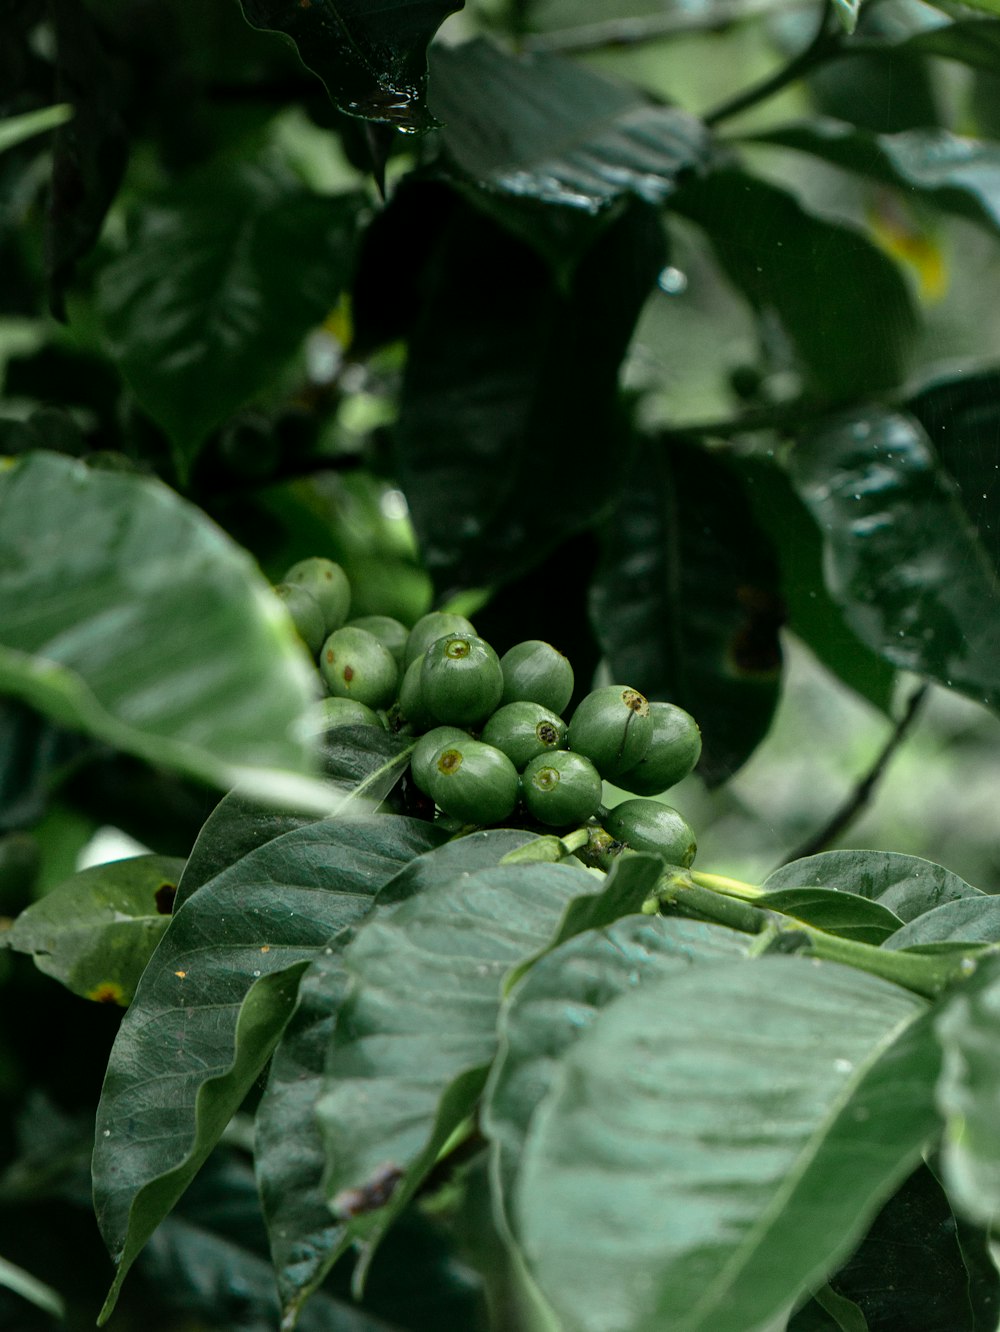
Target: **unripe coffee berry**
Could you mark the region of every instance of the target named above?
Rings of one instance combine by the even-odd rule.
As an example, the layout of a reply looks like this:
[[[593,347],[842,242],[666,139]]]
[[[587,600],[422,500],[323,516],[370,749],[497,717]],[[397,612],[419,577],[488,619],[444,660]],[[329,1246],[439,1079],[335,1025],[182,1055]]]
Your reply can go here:
[[[347,627],[361,628],[374,635],[390,652],[397,664],[399,671],[403,671],[406,645],[409,631],[401,622],[393,617],[381,615],[370,615],[351,620]]]
[[[388,707],[395,698],[398,680],[398,669],[388,649],[371,634],[361,629],[345,627],[337,630],[327,638],[322,647],[319,663],[321,672],[332,695],[356,700],[374,709]]]
[[[438,721],[425,702],[420,682],[423,657],[415,659],[405,670],[399,688],[398,707],[402,717],[415,731],[425,731],[436,726]]]
[[[437,726],[425,733],[417,742],[410,759],[411,774],[418,789],[430,797],[431,770],[439,755],[444,749],[452,745],[460,744],[469,739],[468,733],[458,728],[449,726]]]
[[[370,725],[382,730],[384,726],[378,714],[371,708],[353,699],[331,696],[320,701],[320,729],[326,731],[349,725]]]
[[[567,706],[573,693],[574,675],[569,660],[549,644],[541,640],[527,640],[512,647],[500,659],[504,682],[501,703],[530,700],[560,715]]]
[[[323,613],[317,601],[301,584],[279,583],[274,588],[275,593],[283,602],[300,637],[306,645],[313,657],[317,655],[326,636],[325,623]]]
[[[533,818],[548,826],[563,826],[582,823],[594,814],[601,802],[603,789],[601,777],[592,763],[584,756],[570,751],[560,750],[552,753],[539,755],[527,765],[521,778],[521,788],[524,804]]]
[[[522,701],[502,706],[490,716],[482,730],[481,739],[506,753],[519,771],[538,755],[563,748],[566,744],[567,728],[565,722],[553,712],[537,703]]]
[[[603,777],[613,780],[620,774],[635,766],[645,755],[651,742],[652,732],[649,704],[645,696],[630,687],[614,685],[592,691],[579,704],[569,724],[569,744],[571,749],[588,757]]]
[[[517,802],[519,787],[517,773],[509,759],[499,750],[466,737],[440,750],[428,772],[428,793],[444,813],[465,823],[487,825],[501,822],[513,812]]]
[[[492,647],[483,640],[473,635],[448,635],[436,641],[423,656],[420,675],[420,686],[424,702],[439,722],[459,726],[474,726],[484,721],[497,708],[502,690],[502,676],[498,658]]]
[[[634,850],[651,852],[660,856],[666,863],[686,867],[694,861],[697,847],[695,835],[689,824],[675,809],[658,801],[650,799],[630,799],[613,808],[602,820],[603,826],[608,833]]]
[[[448,612],[430,612],[417,621],[410,632],[405,649],[404,666],[408,667],[413,661],[421,656],[438,639],[449,634],[466,634],[475,636],[475,629],[465,617]]]
[[[283,582],[300,585],[316,599],[323,613],[326,636],[343,626],[347,620],[351,596],[350,586],[343,568],[335,562],[321,557],[313,557],[296,562],[285,574]]]
[[[652,725],[652,737],[648,751],[638,764],[615,779],[620,787],[641,796],[652,796],[660,794],[679,782],[693,771],[701,754],[702,742],[700,730],[694,718],[683,709],[671,703],[652,701],[649,706]]]

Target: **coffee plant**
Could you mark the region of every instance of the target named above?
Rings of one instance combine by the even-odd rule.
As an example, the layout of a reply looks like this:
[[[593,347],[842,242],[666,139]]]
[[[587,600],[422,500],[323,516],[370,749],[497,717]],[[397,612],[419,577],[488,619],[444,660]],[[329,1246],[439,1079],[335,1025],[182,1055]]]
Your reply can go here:
[[[998,0],[221,0],[0,0],[0,995],[0,1328],[393,1332],[998,1332],[1000,1309],[1000,853],[973,886],[904,829],[890,851],[851,831],[928,699],[967,699],[984,727],[1000,707],[1000,11]],[[827,695],[862,700],[887,737],[841,806],[821,808],[804,838],[768,829],[770,874],[746,872],[720,808],[774,733],[793,661],[810,659]],[[990,790],[967,772],[955,781],[992,827]]]

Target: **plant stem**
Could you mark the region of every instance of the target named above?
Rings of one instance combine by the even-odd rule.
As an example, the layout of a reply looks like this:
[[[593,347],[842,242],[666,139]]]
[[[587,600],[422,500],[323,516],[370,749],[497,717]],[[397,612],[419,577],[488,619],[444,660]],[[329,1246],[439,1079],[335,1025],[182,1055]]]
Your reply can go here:
[[[709,26],[702,17],[686,15],[675,10],[641,17],[605,20],[528,36],[522,40],[521,49],[530,52],[573,54],[632,46],[684,34],[709,30],[714,32],[748,17],[748,7],[744,0],[729,4],[717,3],[713,8],[713,22]]]
[[[971,976],[978,965],[975,957],[963,953],[922,954],[886,949],[829,934],[812,926],[798,924],[795,928],[809,936],[810,943],[806,953],[821,959],[845,964],[895,983],[927,997],[936,997],[949,983]]]
[[[782,864],[811,856],[823,850],[840,835],[869,803],[876,787],[893,756],[911,728],[928,691],[926,682],[914,690],[907,702],[904,712],[872,765],[845,801],[822,828],[808,838],[786,857]]]
[[[747,901],[751,901],[763,895],[764,891],[761,887],[728,877],[699,871],[688,871],[693,883],[720,893]]]
[[[831,24],[832,6],[829,0],[824,1],[817,30],[809,44],[794,56],[782,67],[762,81],[723,102],[702,117],[705,124],[713,127],[768,99],[802,77],[813,68],[831,58],[841,46],[841,32]]]
[[[655,900],[661,905],[676,905],[714,922],[745,933],[757,934],[772,926],[775,918],[772,914],[750,906],[736,898],[694,883],[688,872],[669,872],[657,891]]]

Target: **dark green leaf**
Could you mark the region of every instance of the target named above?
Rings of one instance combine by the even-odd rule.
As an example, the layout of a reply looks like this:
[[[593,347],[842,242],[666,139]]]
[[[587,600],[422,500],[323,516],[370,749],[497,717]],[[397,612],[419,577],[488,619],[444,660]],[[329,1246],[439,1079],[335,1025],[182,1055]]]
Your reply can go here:
[[[916,33],[905,39],[906,48],[922,54],[934,55],[962,63],[987,73],[1000,73],[1000,22],[993,19],[964,18],[957,21]]]
[[[508,1224],[511,1191],[530,1121],[557,1074],[560,1059],[606,1006],[637,984],[707,960],[744,955],[748,938],[715,925],[678,918],[627,916],[606,929],[578,934],[538,961],[512,993],[499,1018],[500,1051],[490,1074],[482,1124],[492,1144],[492,1172],[499,1189],[498,1203]]]
[[[880,904],[905,923],[946,903],[966,899],[982,899],[981,892],[941,866],[915,856],[868,850],[836,850],[793,861],[779,868],[764,881],[763,887],[770,892],[804,885],[821,887],[858,895]]]
[[[453,878],[374,916],[343,954],[352,981],[351,990],[339,1014],[326,1066],[326,1091],[317,1108],[327,1152],[326,1189],[332,1208],[346,1223],[347,1238],[364,1238],[367,1262],[385,1230],[412,1195],[444,1144],[473,1109],[496,1046],[496,1020],[505,979],[512,969],[544,948],[552,939],[573,899],[600,891],[602,885],[580,866],[535,863],[495,867]]]
[[[510,56],[483,39],[458,46],[438,46],[431,51],[431,108],[444,125],[443,140],[449,154],[465,174],[489,189],[594,212],[627,192],[651,203],[660,203],[673,191],[678,174],[703,167],[709,159],[709,135],[703,123],[678,108],[653,105],[627,86],[610,82],[579,65],[548,54]]]
[[[318,798],[316,784],[299,778],[315,765],[299,730],[318,685],[290,623],[248,556],[199,512],[155,480],[95,469],[50,453],[28,455],[0,473],[0,690],[16,694],[62,723],[85,730],[151,762],[171,766],[218,785],[248,784],[283,795],[283,785]]]
[[[822,565],[823,543],[819,529],[793,489],[785,470],[752,457],[735,460],[758,522],[773,545],[780,570],[781,596],[787,608],[787,625],[833,674],[884,713],[889,713],[896,673],[892,666],[862,643],[845,622],[844,616],[825,588]]]
[[[969,1297],[969,1278],[955,1230],[955,1218],[947,1198],[931,1171],[922,1164],[883,1207],[858,1249],[831,1280],[835,1292],[855,1302],[864,1313],[869,1332],[896,1332],[903,1328],[920,1328],[922,1332],[974,1332],[974,1319]]]
[[[827,538],[827,584],[858,636],[899,667],[922,674],[994,707],[1000,704],[1000,664],[995,647],[1000,618],[998,572],[962,508],[954,483],[941,467],[923,432],[910,418],[876,409],[834,419],[799,441],[789,460],[793,481]]]
[[[184,860],[154,855],[146,855],[95,866],[72,876],[22,913],[2,938],[8,947],[32,955],[38,968],[84,998],[127,1006],[131,1001],[141,974],[167,925]]]
[[[837,399],[895,385],[903,377],[917,328],[917,318],[906,283],[894,264],[861,233],[845,225],[827,221],[808,213],[788,191],[736,169],[725,169],[684,185],[671,201],[671,206],[704,228],[726,273],[758,312],[776,314],[798,354],[809,388]]]
[[[410,133],[435,123],[425,107],[426,47],[444,18],[463,7],[464,0],[389,0],[374,6],[362,0],[256,0],[240,0],[246,20],[254,27],[281,32],[293,41],[304,64],[322,80],[332,100],[343,112],[372,121],[388,123]]]
[[[626,449],[627,432],[618,400],[617,371],[640,309],[664,258],[662,226],[653,210],[635,203],[605,230],[577,267],[571,292],[561,293],[553,276],[536,256],[468,206],[452,208],[437,237],[421,312],[412,330],[397,433],[399,472],[428,567],[442,589],[505,582],[538,563],[560,541],[591,523],[612,501],[620,481],[614,453]]]
[[[141,210],[130,247],[100,274],[98,304],[112,356],[146,411],[165,429],[175,447],[179,469],[184,474],[210,430],[259,391],[298,347],[304,335],[334,307],[351,271],[358,201],[354,196],[332,197],[311,193],[295,177],[276,168],[236,163],[212,168],[182,182]]]
[[[793,887],[771,890],[753,901],[754,906],[779,912],[836,935],[875,945],[881,944],[902,927],[902,920],[883,905],[862,895],[818,887]]]
[[[442,835],[427,823],[387,815],[365,819],[321,822],[293,830],[243,857],[193,894],[172,919],[123,1022],[112,1053],[99,1110],[94,1162],[95,1200],[102,1233],[119,1269],[105,1312],[109,1312],[130,1263],[191,1180],[271,1054],[293,1007],[300,971],[336,933],[368,912],[374,892],[410,859],[437,844]]]
[[[777,700],[781,655],[778,633],[783,617],[775,566],[767,537],[757,524],[740,478],[720,460],[686,446],[662,443],[643,447],[632,464],[623,496],[605,531],[605,557],[591,590],[591,621],[615,676],[653,698],[675,702],[697,718],[705,736],[701,770],[710,782],[722,781],[744,762],[766,732]]]
[[[323,1187],[324,1149],[315,1111],[321,1093],[326,1056],[346,982],[341,953],[349,938],[345,932],[320,952],[307,969],[300,984],[298,1004],[272,1062],[267,1088],[257,1113],[255,1151],[260,1190],[284,1312],[289,1321],[323,1279],[340,1250],[346,1227],[331,1214]],[[513,831],[492,829],[470,834],[413,858],[377,893],[377,906],[406,899],[440,884],[497,863],[509,849],[523,844],[531,835]]]
[[[44,813],[49,799],[62,777],[90,746],[81,736],[57,727],[33,709],[12,699],[0,697],[0,830],[24,828],[37,823]]]
[[[959,136],[938,128],[916,129],[880,135],[833,120],[817,119],[781,127],[753,136],[755,140],[805,152],[850,171],[897,187],[912,194],[915,190],[946,211],[962,216],[995,232],[1000,231],[1000,149],[998,145]]]
[[[884,945],[889,948],[899,949],[951,942],[984,943],[1000,943],[1000,898],[986,895],[949,902],[927,912],[898,930]]]
[[[941,1047],[943,1063],[936,1091],[938,1107],[946,1123],[941,1159],[943,1183],[955,1208],[973,1222],[994,1226],[1000,1213],[1000,1135],[997,1130],[996,1104],[1000,1095],[1000,1048],[997,1037],[1000,1002],[1000,959],[994,957],[981,962],[972,978],[949,996],[936,1017],[934,1029]]]
[[[938,1057],[919,1001],[886,983],[844,968],[774,956],[750,965],[710,962],[637,986],[606,1009],[563,1057],[551,1090],[530,1124],[515,1194],[516,1230],[533,1273],[569,1332],[594,1329],[744,1332],[777,1318],[852,1248],[872,1215],[913,1166],[937,1126],[931,1096]]]

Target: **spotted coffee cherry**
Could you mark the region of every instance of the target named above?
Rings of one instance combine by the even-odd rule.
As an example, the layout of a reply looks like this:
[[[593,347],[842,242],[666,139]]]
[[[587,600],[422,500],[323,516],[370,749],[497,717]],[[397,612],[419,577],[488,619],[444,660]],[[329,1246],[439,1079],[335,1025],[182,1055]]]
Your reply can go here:
[[[398,680],[398,669],[388,649],[371,634],[361,629],[345,627],[337,630],[327,638],[322,647],[319,666],[331,695],[353,699],[374,709],[387,707],[395,698]]]
[[[541,824],[559,827],[582,823],[594,814],[601,802],[603,787],[601,777],[589,759],[571,751],[560,750],[538,756],[529,762],[522,775],[521,782],[522,798],[529,813]]]
[[[694,769],[701,754],[702,742],[700,729],[692,716],[683,709],[671,703],[652,701],[649,706],[652,725],[652,737],[648,751],[638,764],[619,776],[615,781],[619,786],[640,796],[653,796],[662,793],[688,776]]]
[[[428,773],[429,794],[444,813],[465,823],[480,825],[496,824],[508,818],[516,806],[519,789],[517,772],[507,756],[493,747],[466,737],[447,746],[438,753]]]
[[[537,755],[564,748],[566,744],[567,728],[561,717],[537,703],[523,701],[511,703],[501,707],[490,716],[482,730],[481,739],[505,752],[517,769],[521,770]]]
[[[439,638],[423,655],[420,676],[420,685],[424,701],[439,722],[459,726],[475,726],[484,721],[497,708],[502,691],[502,676],[498,658],[492,647],[483,640],[469,633]]]
[[[410,632],[405,649],[404,666],[408,667],[414,660],[422,656],[431,645],[440,638],[449,634],[464,634],[475,635],[475,630],[470,621],[463,616],[447,612],[430,612],[417,621]]]
[[[603,828],[616,839],[634,850],[651,852],[660,856],[666,863],[686,867],[694,861],[697,847],[695,834],[684,818],[672,807],[653,799],[630,799],[610,810],[602,819]]]
[[[569,744],[571,749],[588,757],[604,778],[612,780],[638,763],[648,751],[652,736],[652,725],[648,700],[641,693],[627,686],[613,685],[592,691],[580,702],[569,724]]]
[[[275,586],[274,591],[284,604],[300,637],[308,648],[312,656],[316,657],[326,636],[325,624],[323,613],[317,601],[302,585],[290,583],[280,583]]]
[[[320,557],[310,557],[294,564],[286,573],[282,582],[300,585],[315,598],[323,613],[326,636],[343,626],[347,620],[351,597],[350,585],[342,567],[334,561]]]

